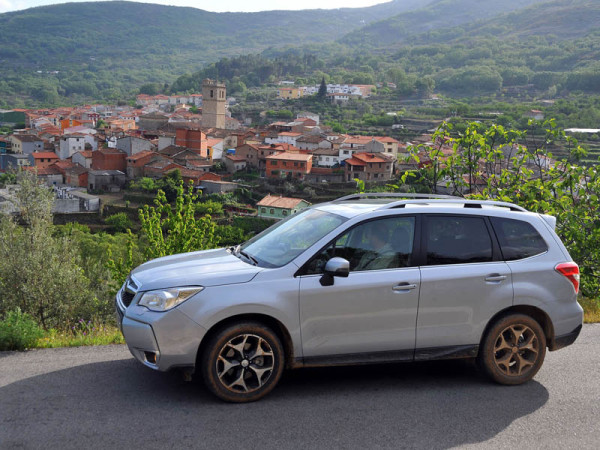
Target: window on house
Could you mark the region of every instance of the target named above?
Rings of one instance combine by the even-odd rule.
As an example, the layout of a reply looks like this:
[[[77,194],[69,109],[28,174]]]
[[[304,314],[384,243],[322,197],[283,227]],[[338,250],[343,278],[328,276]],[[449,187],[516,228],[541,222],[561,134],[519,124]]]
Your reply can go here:
[[[266,213],[266,208],[261,208],[261,213]]]
[[[214,97],[213,90],[210,90],[210,97],[213,98]]]
[[[274,210],[272,207],[269,212],[271,213],[269,214],[274,214]]]
[[[287,210],[282,210],[282,214],[283,216],[287,216],[288,214]]]
[[[277,161],[273,160],[272,159],[271,164],[272,166],[276,166],[277,165]]]
[[[287,166],[287,162],[285,161],[283,161],[282,164],[285,168]]]

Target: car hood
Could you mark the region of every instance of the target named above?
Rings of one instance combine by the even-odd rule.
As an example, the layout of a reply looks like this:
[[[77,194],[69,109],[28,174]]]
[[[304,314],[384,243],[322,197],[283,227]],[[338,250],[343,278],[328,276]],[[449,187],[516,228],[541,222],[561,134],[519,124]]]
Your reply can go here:
[[[148,261],[134,269],[131,274],[135,282],[139,285],[140,289],[144,291],[182,286],[210,286],[243,283],[250,281],[262,268],[251,265],[237,258],[225,249],[217,249],[172,255]]]

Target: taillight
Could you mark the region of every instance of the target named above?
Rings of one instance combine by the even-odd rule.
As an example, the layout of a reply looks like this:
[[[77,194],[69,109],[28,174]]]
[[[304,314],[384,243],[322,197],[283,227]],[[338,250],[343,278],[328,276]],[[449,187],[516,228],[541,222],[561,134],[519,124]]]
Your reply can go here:
[[[579,269],[578,265],[574,262],[567,262],[565,263],[560,263],[555,266],[555,270],[565,276],[573,285],[577,294],[579,290],[580,278]]]

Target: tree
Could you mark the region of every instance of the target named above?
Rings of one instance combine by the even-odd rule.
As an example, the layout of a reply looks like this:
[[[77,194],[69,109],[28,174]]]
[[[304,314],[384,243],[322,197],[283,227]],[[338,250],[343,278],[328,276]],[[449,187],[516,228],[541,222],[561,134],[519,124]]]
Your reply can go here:
[[[129,218],[126,213],[122,212],[111,215],[104,220],[106,224],[109,225],[114,232],[124,232],[131,228],[132,224],[131,220]]]
[[[325,82],[325,78],[323,77],[317,94],[317,98],[321,99],[319,100],[323,100],[326,98],[327,94],[327,87]]]
[[[55,237],[52,233],[52,215],[53,193],[39,183],[35,174],[28,172],[20,172],[18,179],[19,189],[16,194],[16,205],[20,212],[21,219],[27,226],[21,227],[14,218],[3,214],[0,218],[0,297],[0,315],[4,315],[17,308],[35,318],[43,328],[66,328],[80,318],[90,319],[97,299],[89,290],[89,281],[85,276],[80,264],[80,258],[74,243],[67,236]]]
[[[479,124],[469,123],[465,132],[457,137],[451,135],[451,127],[444,125],[433,136],[439,147],[428,151],[422,147],[417,159],[423,162],[423,167],[415,171],[415,175],[427,180],[429,186],[433,186],[444,178],[450,186],[454,180],[462,180],[455,184],[465,189],[455,189],[455,195],[468,195],[472,198],[491,199],[515,203],[531,211],[555,216],[557,220],[556,231],[575,261],[579,264],[581,273],[581,292],[592,299],[600,295],[600,220],[597,215],[600,210],[600,173],[596,167],[579,166],[575,162],[587,153],[576,141],[557,128],[554,119],[542,123],[531,123],[531,128],[542,132],[537,134],[508,129],[495,125],[486,129]],[[555,161],[549,148],[558,144],[567,149],[570,156],[560,161]],[[439,142],[452,146],[452,154],[448,156],[442,165],[440,160],[435,160],[435,154],[441,149]],[[475,178],[484,183],[478,194],[470,194],[477,191],[472,183]]]
[[[176,195],[174,207],[169,203],[164,191],[159,190],[154,201],[155,206],[145,205],[139,212],[142,234],[146,244],[142,254],[146,260],[179,253],[216,248],[219,243],[219,238],[215,232],[216,226],[210,215],[206,214],[198,219],[195,216],[196,204],[198,196],[193,193],[193,187],[191,183],[185,190],[182,180],[176,188]],[[130,233],[129,245],[130,249],[127,257],[119,259],[110,258],[107,266],[111,271],[114,279],[122,283],[127,275],[132,269],[135,258],[132,253],[134,245],[133,237]]]

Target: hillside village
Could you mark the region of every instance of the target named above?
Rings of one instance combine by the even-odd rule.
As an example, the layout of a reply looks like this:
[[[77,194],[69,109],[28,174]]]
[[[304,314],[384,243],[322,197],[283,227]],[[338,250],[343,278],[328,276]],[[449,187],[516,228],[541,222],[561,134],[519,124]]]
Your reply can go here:
[[[65,213],[100,210],[101,203],[97,194],[121,192],[130,182],[143,178],[161,179],[177,170],[186,183],[190,182],[204,194],[222,193],[235,191],[243,174],[251,173],[264,183],[280,181],[321,187],[334,185],[354,189],[357,179],[370,184],[386,184],[404,171],[421,167],[429,163],[427,148],[435,147],[429,134],[420,135],[410,142],[402,142],[387,136],[358,136],[337,133],[319,123],[319,116],[308,112],[300,114],[291,121],[276,121],[264,126],[252,128],[231,117],[227,107],[233,100],[227,97],[225,84],[207,78],[203,84],[202,94],[178,95],[138,95],[135,106],[90,105],[79,107],[19,111],[25,115],[25,128],[0,138],[0,170],[5,171],[18,168],[34,171],[41,180],[55,189],[57,198],[55,211]],[[298,199],[282,197],[278,203],[267,189],[266,197],[255,206],[258,217],[281,218],[296,211],[298,205],[308,206],[310,198]],[[409,158],[408,146],[426,144],[417,162]],[[451,145],[436,145],[446,157],[452,153]],[[332,102],[336,100],[339,86],[330,86]]]
[[[137,95],[137,107],[98,105],[56,109],[20,110],[25,116],[25,128],[0,139],[0,170],[6,171],[17,168],[35,171],[38,177],[55,188],[58,196],[83,199],[78,210],[92,210],[100,206],[89,194],[120,192],[130,181],[145,177],[158,179],[178,170],[185,183],[190,182],[207,194],[232,191],[237,189],[236,174],[252,172],[267,180],[287,180],[309,184],[348,183],[354,187],[356,178],[364,181],[385,183],[395,176],[399,157],[407,157],[406,144],[386,136],[356,136],[339,134],[320,124],[318,115],[306,113],[289,122],[277,121],[263,127],[251,128],[230,117],[225,85],[208,79],[204,81],[202,94],[167,96]],[[72,206],[60,212],[69,212],[77,208]]]

